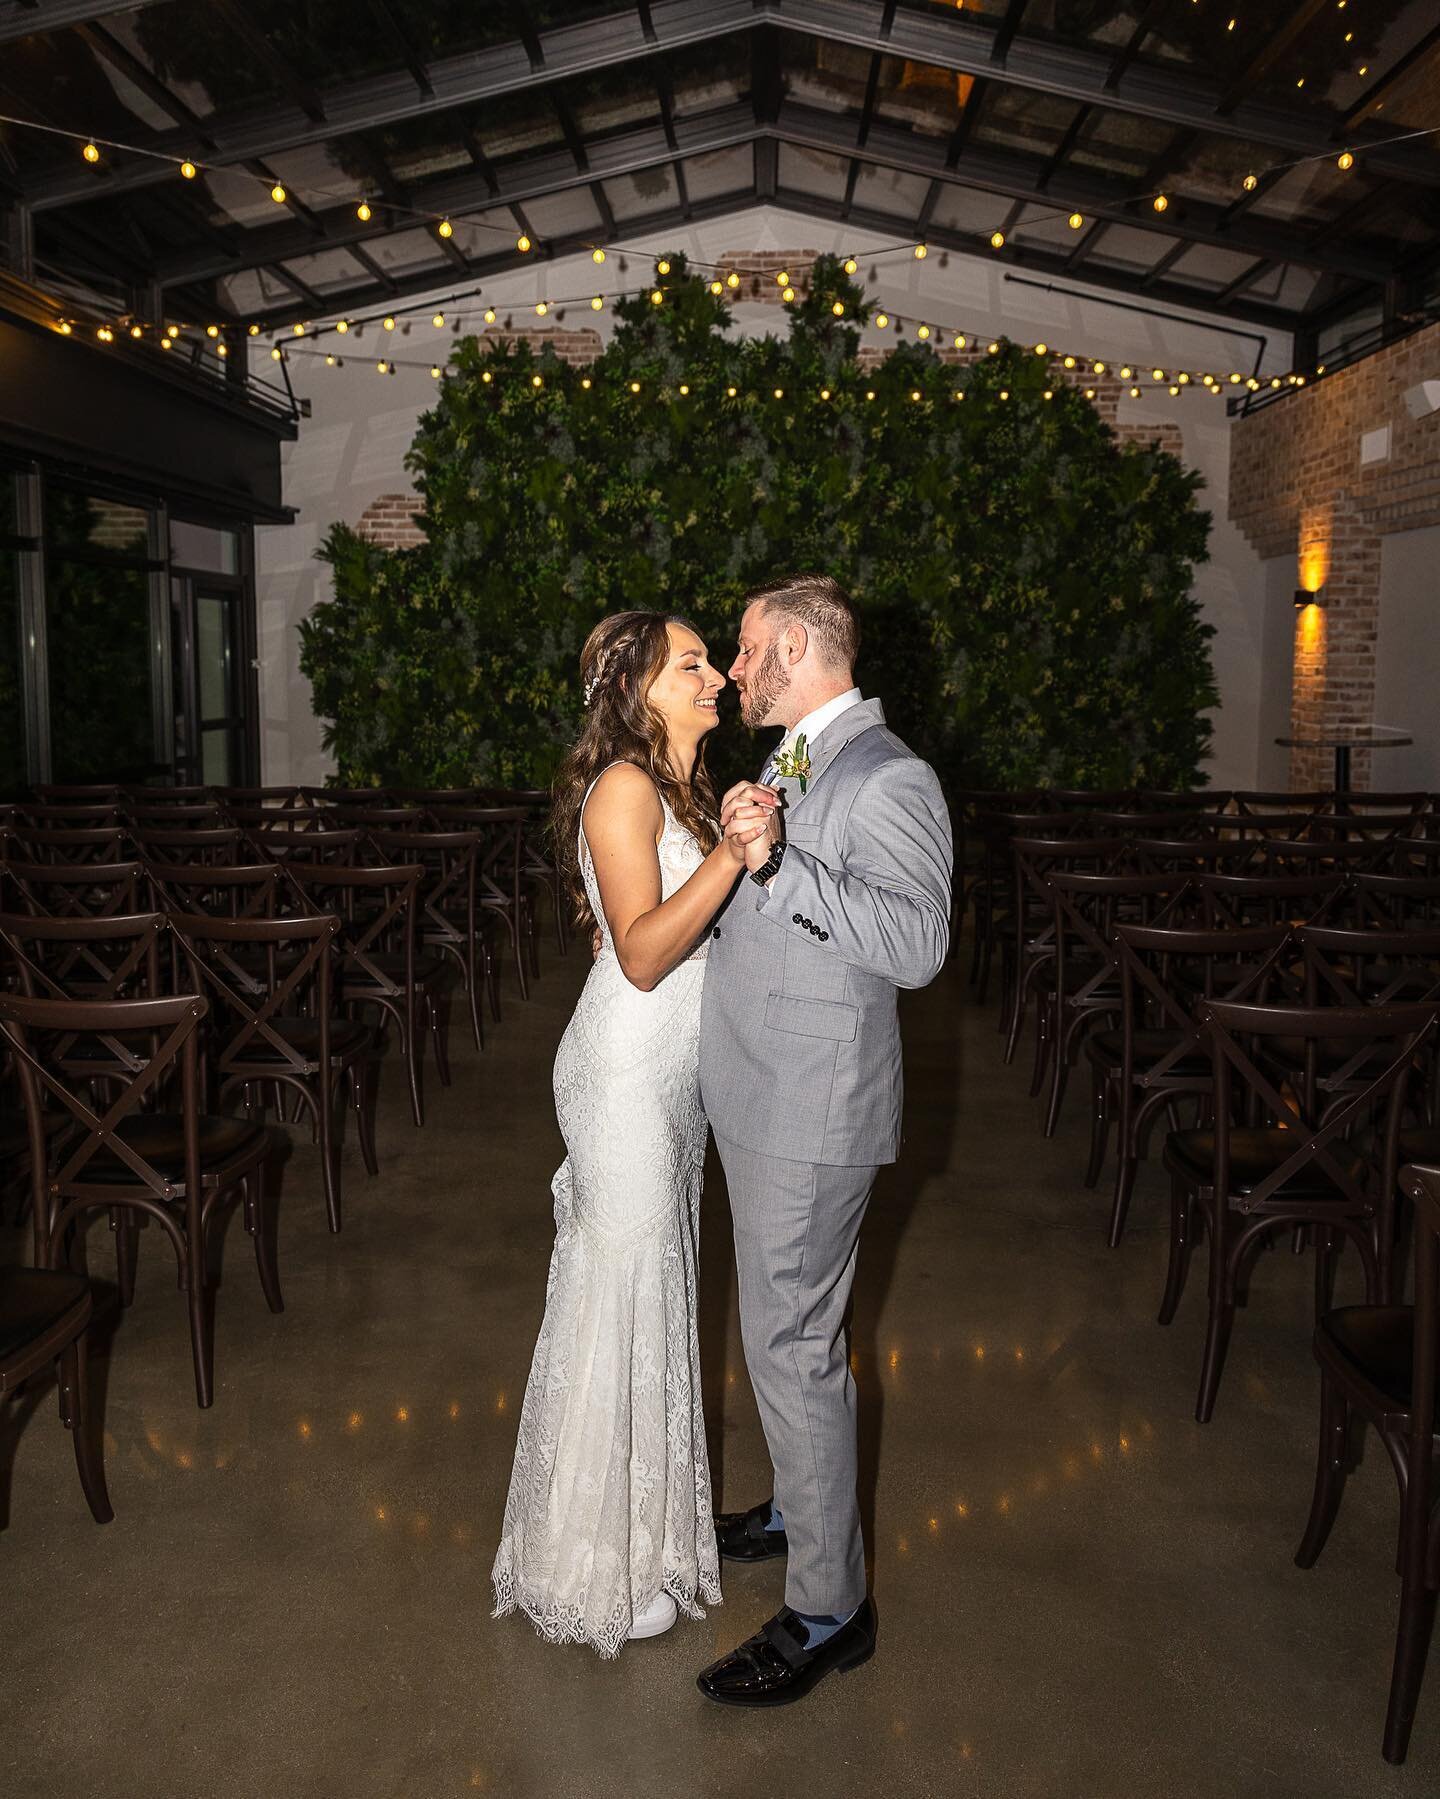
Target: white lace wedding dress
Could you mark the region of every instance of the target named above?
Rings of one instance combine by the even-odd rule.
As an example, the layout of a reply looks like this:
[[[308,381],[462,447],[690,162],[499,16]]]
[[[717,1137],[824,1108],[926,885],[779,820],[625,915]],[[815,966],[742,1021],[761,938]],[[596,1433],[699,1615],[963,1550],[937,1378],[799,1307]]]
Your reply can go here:
[[[586,1643],[608,1658],[619,1654],[636,1614],[664,1590],[689,1617],[704,1617],[697,1601],[720,1602],[719,1569],[702,1413],[696,1318],[698,1220],[707,1127],[697,1091],[701,991],[708,941],[646,994],[623,975],[606,925],[582,824],[579,851],[587,892],[601,930],[602,946],[557,1053],[553,1078],[557,1112],[568,1155],[552,1181],[556,1230],[544,1315],[526,1390],[500,1545],[492,1572],[498,1617],[519,1607],[549,1641]],[[699,844],[666,807],[658,850],[664,898],[674,894],[703,859]]]

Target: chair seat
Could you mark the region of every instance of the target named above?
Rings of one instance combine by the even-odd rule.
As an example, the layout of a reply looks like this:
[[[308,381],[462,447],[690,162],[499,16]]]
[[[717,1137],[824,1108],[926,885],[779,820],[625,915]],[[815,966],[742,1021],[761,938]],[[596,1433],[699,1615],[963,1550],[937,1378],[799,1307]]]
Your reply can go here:
[[[1178,1030],[1150,1029],[1135,1031],[1133,1039],[1136,1071],[1142,1073],[1166,1054],[1187,1034]],[[1117,1028],[1093,1032],[1087,1041],[1087,1052],[1093,1060],[1110,1069],[1119,1070],[1123,1060],[1123,1032]],[[1208,1077],[1211,1073],[1211,1060],[1200,1048],[1194,1047],[1166,1070],[1166,1078],[1191,1079]]]
[[[1288,1071],[1300,1072],[1305,1066],[1306,1039],[1301,1036],[1279,1035],[1263,1041],[1264,1059]],[[1363,1046],[1357,1039],[1323,1038],[1316,1041],[1318,1073],[1322,1076],[1333,1073],[1351,1060]],[[1357,1067],[1353,1078],[1371,1077],[1394,1059],[1395,1047],[1386,1041],[1372,1044]]]
[[[1066,994],[1073,994],[1105,970],[1106,965],[1092,957],[1082,958],[1067,958],[1064,977]],[[1112,1003],[1118,1006],[1120,1002],[1120,987],[1118,977],[1112,972],[1105,977],[1088,997],[1097,1004]],[[1042,992],[1053,993],[1056,985],[1056,967],[1053,955],[1040,965],[1034,976],[1033,985]]]
[[[55,1327],[68,1312],[90,1294],[89,1281],[85,1276],[68,1271],[11,1267],[0,1269],[0,1364],[25,1349]]]
[[[148,1113],[133,1115],[122,1120],[117,1134],[123,1142],[169,1180],[183,1182],[185,1172],[184,1121],[182,1114]],[[199,1118],[199,1146],[203,1174],[261,1151],[269,1138],[264,1127],[243,1119],[209,1115]],[[78,1178],[83,1182],[135,1184],[138,1176],[118,1158],[103,1150],[84,1166]]]
[[[1295,1154],[1303,1139],[1299,1132],[1271,1127],[1233,1127],[1230,1132],[1230,1193],[1241,1196],[1249,1194]],[[1190,1129],[1168,1133],[1163,1157],[1166,1166],[1194,1183],[1208,1186],[1213,1183],[1215,1134],[1212,1130]],[[1299,1169],[1273,1197],[1335,1199],[1346,1197],[1321,1166],[1312,1162]],[[1366,1167],[1365,1159],[1342,1141],[1335,1140],[1328,1146],[1337,1163],[1358,1179]]]
[[[1414,1323],[1413,1308],[1358,1305],[1334,1309],[1321,1318],[1318,1328],[1353,1371],[1384,1395],[1398,1410],[1409,1410],[1412,1398]]]
[[[1440,970],[1422,962],[1377,961],[1366,964],[1361,975],[1361,990],[1368,997],[1376,997],[1394,987],[1387,997],[1393,1002],[1424,1000],[1440,985]]]

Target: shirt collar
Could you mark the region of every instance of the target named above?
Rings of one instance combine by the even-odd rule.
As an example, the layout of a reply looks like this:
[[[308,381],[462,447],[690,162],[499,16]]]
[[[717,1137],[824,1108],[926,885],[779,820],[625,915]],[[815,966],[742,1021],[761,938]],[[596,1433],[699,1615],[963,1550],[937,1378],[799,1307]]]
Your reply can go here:
[[[812,746],[822,731],[844,712],[862,700],[860,687],[855,686],[836,696],[808,714],[786,733],[775,753],[791,749],[803,733],[808,746]]]

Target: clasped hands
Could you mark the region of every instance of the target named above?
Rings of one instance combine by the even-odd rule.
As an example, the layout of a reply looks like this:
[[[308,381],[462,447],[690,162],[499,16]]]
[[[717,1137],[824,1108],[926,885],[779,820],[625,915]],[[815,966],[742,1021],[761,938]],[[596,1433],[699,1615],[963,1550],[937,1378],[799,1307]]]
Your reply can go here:
[[[743,864],[751,872],[758,870],[767,862],[772,846],[782,838],[781,797],[778,789],[747,781],[736,784],[724,796],[721,808],[722,840],[738,866]]]

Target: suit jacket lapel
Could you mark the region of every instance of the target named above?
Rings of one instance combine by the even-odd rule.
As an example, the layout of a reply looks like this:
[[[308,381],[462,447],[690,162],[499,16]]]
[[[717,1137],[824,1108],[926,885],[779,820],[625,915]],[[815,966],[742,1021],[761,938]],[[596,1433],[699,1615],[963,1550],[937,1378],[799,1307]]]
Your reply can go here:
[[[788,811],[794,811],[814,789],[825,768],[846,745],[866,730],[885,723],[883,708],[879,698],[856,702],[833,720],[807,748],[810,764],[805,794],[801,794],[798,780],[782,780],[776,783],[785,791],[785,806]]]

